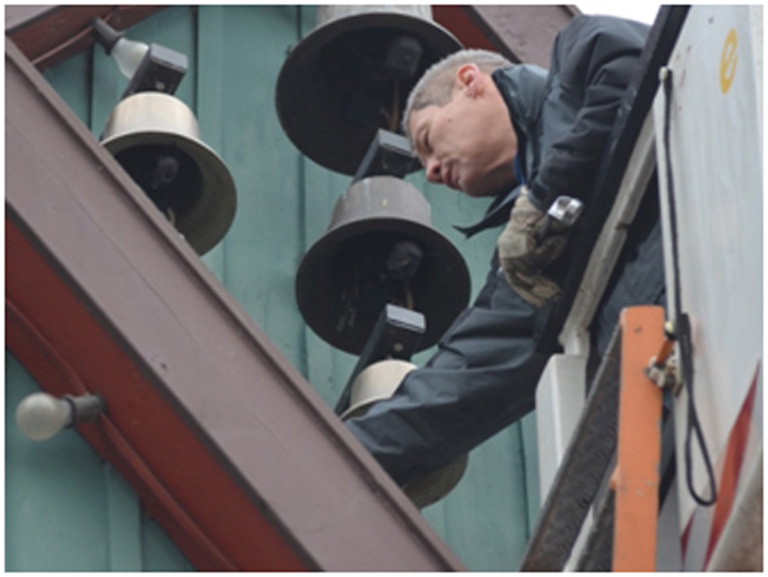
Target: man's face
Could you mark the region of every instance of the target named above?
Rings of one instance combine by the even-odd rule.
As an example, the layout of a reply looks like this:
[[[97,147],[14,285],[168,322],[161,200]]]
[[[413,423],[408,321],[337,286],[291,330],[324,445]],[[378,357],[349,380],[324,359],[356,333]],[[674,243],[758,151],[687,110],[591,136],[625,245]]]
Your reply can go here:
[[[441,107],[433,105],[412,112],[409,120],[414,148],[425,169],[429,181],[447,186],[473,197],[490,196],[510,188],[515,182],[513,162],[516,153],[517,143],[506,106],[490,76],[485,75],[473,81],[483,83],[479,90],[472,90],[471,85],[457,87],[450,102]]]

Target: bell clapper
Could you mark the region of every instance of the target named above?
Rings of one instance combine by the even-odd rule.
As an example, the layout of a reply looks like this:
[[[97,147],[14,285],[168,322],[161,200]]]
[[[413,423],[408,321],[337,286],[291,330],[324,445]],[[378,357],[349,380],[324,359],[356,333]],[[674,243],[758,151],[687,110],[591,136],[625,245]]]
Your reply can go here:
[[[414,297],[413,292],[410,285],[409,279],[405,279],[403,283],[403,287],[405,294],[406,299],[405,308],[412,310],[415,310],[415,301]]]
[[[393,80],[393,93],[392,108],[391,113],[389,117],[390,121],[389,130],[396,133],[398,132],[399,116],[399,104],[400,82],[397,80]]]

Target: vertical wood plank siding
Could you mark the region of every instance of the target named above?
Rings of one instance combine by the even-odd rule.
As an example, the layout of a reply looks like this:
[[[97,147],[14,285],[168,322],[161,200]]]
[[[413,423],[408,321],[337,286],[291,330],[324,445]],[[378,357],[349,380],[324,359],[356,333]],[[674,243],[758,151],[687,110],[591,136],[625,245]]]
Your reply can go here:
[[[10,353],[5,353],[5,434],[6,449],[5,472],[6,508],[5,567],[6,571],[189,571],[192,567],[156,523],[144,513],[131,487],[113,468],[102,460],[75,430],[66,429],[47,442],[35,442],[24,437],[15,425],[14,411],[23,398],[39,389],[32,378]]]
[[[176,95],[196,111],[203,140],[221,154],[237,184],[238,206],[234,223],[222,243],[202,258],[287,358],[302,372],[324,400],[333,407],[357,359],[330,347],[305,325],[294,302],[294,279],[302,254],[326,231],[335,202],[350,183],[350,177],[330,172],[301,155],[282,132],[274,106],[274,86],[288,49],[315,26],[315,9],[311,6],[210,5],[193,7],[175,6],[162,11],[130,29],[130,38],[160,43],[188,55],[190,68]],[[106,472],[88,447],[71,431],[46,444],[33,444],[18,435],[11,421],[17,402],[34,388],[13,358],[6,354],[6,437],[7,569],[137,570],[148,569],[180,570],[190,568],[158,528],[140,514],[140,505],[128,496],[114,473]],[[424,515],[471,570],[516,570],[538,509],[534,419],[531,415],[473,452],[463,481],[446,499],[424,510]],[[44,75],[97,137],[107,118],[127,83],[99,47],[46,71]],[[451,225],[471,223],[483,213],[486,204],[426,183],[422,173],[408,177],[431,202],[433,225],[452,240],[463,253],[472,273],[474,295],[482,284],[496,238],[492,230],[466,242]],[[57,483],[59,466],[78,479]],[[31,542],[47,542],[50,552],[38,550]],[[125,541],[132,550],[120,549],[114,540]],[[123,529],[133,532],[128,539],[118,534]],[[61,517],[51,522],[51,510]],[[415,358],[424,362],[429,351]]]

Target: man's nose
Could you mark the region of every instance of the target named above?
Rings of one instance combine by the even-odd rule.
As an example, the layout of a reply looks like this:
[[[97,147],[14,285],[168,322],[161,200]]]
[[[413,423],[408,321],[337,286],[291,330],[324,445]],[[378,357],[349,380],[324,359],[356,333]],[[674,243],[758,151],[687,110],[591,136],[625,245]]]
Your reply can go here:
[[[425,166],[425,170],[427,179],[430,182],[439,184],[442,183],[442,177],[440,163],[438,160],[433,157],[428,159]]]

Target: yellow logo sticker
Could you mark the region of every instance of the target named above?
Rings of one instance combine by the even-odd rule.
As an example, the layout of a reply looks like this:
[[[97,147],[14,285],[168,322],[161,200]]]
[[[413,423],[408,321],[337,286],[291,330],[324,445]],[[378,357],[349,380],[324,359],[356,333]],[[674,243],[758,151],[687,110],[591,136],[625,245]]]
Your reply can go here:
[[[738,62],[738,55],[737,51],[738,45],[738,39],[736,30],[732,28],[729,32],[726,38],[721,57],[720,66],[720,84],[722,93],[725,94],[729,91],[733,82]]]

